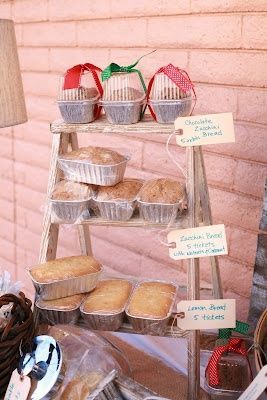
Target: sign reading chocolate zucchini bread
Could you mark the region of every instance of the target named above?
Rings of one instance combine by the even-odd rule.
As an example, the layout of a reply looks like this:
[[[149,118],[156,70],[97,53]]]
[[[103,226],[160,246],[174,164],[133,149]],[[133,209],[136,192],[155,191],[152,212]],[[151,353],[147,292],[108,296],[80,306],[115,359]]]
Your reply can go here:
[[[182,301],[177,304],[177,313],[182,313],[183,316],[177,319],[177,324],[180,329],[187,330],[215,329],[226,328],[235,328],[236,324],[236,306],[235,299],[219,299],[217,300],[200,300]]]
[[[179,146],[193,146],[209,144],[226,143],[235,142],[234,126],[232,113],[220,113],[218,114],[214,114],[194,116],[184,117],[180,117],[175,120],[175,132],[180,130],[181,134],[176,134],[176,141]]]
[[[229,253],[228,252],[225,231],[225,227],[223,224],[215,225],[171,231],[168,235],[168,243],[173,246],[168,248],[170,257],[176,260],[182,259],[215,256]]]

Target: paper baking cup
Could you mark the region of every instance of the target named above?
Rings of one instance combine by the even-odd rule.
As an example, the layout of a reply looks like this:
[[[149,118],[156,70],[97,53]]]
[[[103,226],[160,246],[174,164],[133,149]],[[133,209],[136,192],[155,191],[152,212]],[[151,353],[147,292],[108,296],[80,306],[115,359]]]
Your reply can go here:
[[[132,326],[134,330],[138,333],[146,334],[151,335],[164,335],[168,326],[168,323],[172,314],[172,309],[174,305],[177,293],[177,286],[173,282],[169,282],[158,280],[150,280],[153,282],[157,282],[167,284],[171,284],[175,288],[175,292],[173,295],[172,303],[171,303],[168,314],[163,318],[148,318],[140,317],[132,315],[129,313],[128,309],[131,298],[130,299],[125,311],[128,319]],[[138,288],[142,283],[147,282],[151,282],[146,280],[137,284],[135,288]],[[134,292],[133,290],[132,297],[133,296]]]
[[[156,115],[157,122],[162,123],[173,123],[176,118],[190,115],[192,107],[192,98],[185,98],[178,100],[150,100],[149,103],[153,109],[153,110]]]
[[[102,218],[105,219],[115,221],[125,221],[129,220],[132,216],[136,207],[137,207],[137,202],[135,201],[100,201],[96,199],[94,201],[97,207]]]
[[[153,223],[167,224],[171,222],[176,220],[177,215],[180,208],[180,203],[171,204],[155,203],[149,203],[138,200],[138,203],[141,217],[146,221]]]
[[[43,300],[52,300],[70,296],[81,293],[91,292],[96,286],[103,268],[102,269],[102,265],[97,272],[89,274],[74,278],[62,280],[58,280],[54,282],[46,283],[39,283],[32,277],[30,268],[26,269],[32,281],[35,288],[37,294],[41,296]]]
[[[58,101],[58,105],[64,122],[69,123],[89,123],[95,120],[98,112],[98,98],[94,98],[92,99],[84,100],[62,101]]]
[[[82,160],[72,160],[64,159],[64,157],[61,157],[58,159],[59,167],[64,173],[66,179],[78,182],[93,184],[103,186],[112,186],[123,180],[127,162],[129,161],[129,158],[125,158],[122,162],[112,165],[101,165],[91,164],[90,162]]]
[[[136,123],[140,120],[143,107],[144,103],[144,99],[139,100],[131,101],[100,101],[104,109],[108,122],[112,124],[132,124]]]
[[[60,220],[67,222],[74,223],[78,221],[82,221],[84,218],[84,216],[88,217],[90,216],[89,207],[90,203],[90,199],[84,200],[63,201],[61,200],[50,199],[52,206],[52,216],[54,212],[56,217]]]
[[[35,305],[39,312],[42,318],[42,321],[49,324],[49,325],[66,324],[73,324],[77,323],[78,320],[80,315],[80,308],[79,310],[80,305],[79,305],[75,308],[71,310],[46,309],[39,306],[37,301]]]

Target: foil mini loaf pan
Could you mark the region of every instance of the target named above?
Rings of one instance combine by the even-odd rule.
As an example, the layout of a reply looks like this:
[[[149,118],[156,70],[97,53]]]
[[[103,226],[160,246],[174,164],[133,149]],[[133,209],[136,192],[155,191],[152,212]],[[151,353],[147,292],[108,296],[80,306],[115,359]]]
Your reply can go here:
[[[63,119],[65,123],[89,123],[95,120],[98,113],[99,106],[98,103],[98,97],[92,99],[76,100],[69,101],[63,100],[58,100],[58,106],[60,110]]]
[[[170,100],[149,100],[149,103],[153,110],[156,116],[157,122],[161,123],[165,123],[169,124],[174,122],[178,117],[184,117],[190,115],[192,107],[192,98],[182,98],[184,99]]]
[[[41,296],[43,300],[52,300],[70,296],[81,293],[91,292],[96,286],[103,268],[102,265],[98,271],[85,275],[73,278],[58,280],[53,282],[47,283],[42,283],[38,282],[32,277],[31,272],[31,268],[26,269],[32,281],[35,288],[37,294]]]
[[[181,203],[170,204],[156,203],[151,203],[138,200],[138,203],[141,217],[146,221],[153,223],[168,224],[175,221],[178,215],[180,209]]]
[[[167,314],[164,318],[142,317],[132,315],[129,311],[129,305],[131,301],[131,297],[128,304],[125,310],[126,315],[134,330],[139,333],[150,335],[160,335],[160,336],[164,335],[168,326],[168,323],[170,319],[172,314],[172,310],[176,299],[177,293],[177,285],[172,282],[168,282],[160,280],[143,280],[138,283],[135,287],[136,290],[142,283],[149,282],[157,282],[165,284],[171,284],[175,289],[174,293],[172,297],[172,301]],[[132,296],[134,295],[134,290]]]
[[[125,313],[125,309],[127,306],[134,286],[133,282],[131,292],[128,299],[119,311],[115,312],[96,312],[98,311],[92,312],[85,312],[84,309],[83,302],[80,307],[80,312],[83,318],[89,327],[91,329],[107,331],[115,331],[119,329],[122,325]]]
[[[106,116],[109,123],[114,124],[125,124],[127,125],[136,123],[140,120],[142,113],[143,108],[145,103],[143,99],[139,100],[125,101],[100,101],[105,111]]]
[[[67,324],[76,324],[79,318],[80,314],[80,305],[72,309],[68,310],[61,310],[54,308],[49,309],[45,308],[42,307],[37,300],[35,303],[35,305],[41,316],[42,323],[43,322],[50,324],[48,325]]]
[[[128,162],[129,158],[127,157],[122,161],[116,164],[112,165],[101,165],[93,164],[88,161],[84,160],[76,160],[64,159],[64,155],[58,158],[59,168],[63,171],[66,179],[73,181],[92,184],[103,186],[112,186],[123,180],[127,162]]]
[[[89,212],[91,196],[89,199],[81,200],[62,200],[50,199],[52,206],[52,220],[58,220],[70,223],[77,223],[89,218],[90,216],[90,210]]]
[[[117,200],[111,201],[105,201],[94,199],[94,203],[95,203],[100,214],[103,219],[115,221],[125,221],[129,220],[132,216],[137,206],[137,204],[136,200],[130,201],[115,201]]]

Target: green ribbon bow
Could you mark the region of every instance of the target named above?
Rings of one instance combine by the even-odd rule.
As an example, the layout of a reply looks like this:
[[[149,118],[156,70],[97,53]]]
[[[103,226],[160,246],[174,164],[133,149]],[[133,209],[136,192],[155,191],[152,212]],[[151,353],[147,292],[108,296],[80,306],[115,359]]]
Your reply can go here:
[[[234,328],[229,328],[219,329],[219,334],[217,342],[216,340],[216,345],[222,345],[226,343],[229,339],[231,336],[233,331],[240,333],[244,335],[247,335],[249,329],[249,325],[247,323],[236,320],[236,327]]]
[[[112,63],[103,70],[101,74],[102,81],[104,81],[111,77],[113,73],[124,72],[128,73],[137,72],[139,76],[141,82],[145,93],[146,93],[147,89],[142,75],[140,71],[140,70],[134,68],[142,58],[156,51],[157,50],[153,50],[153,51],[140,57],[136,62],[128,66],[120,66],[116,63]]]

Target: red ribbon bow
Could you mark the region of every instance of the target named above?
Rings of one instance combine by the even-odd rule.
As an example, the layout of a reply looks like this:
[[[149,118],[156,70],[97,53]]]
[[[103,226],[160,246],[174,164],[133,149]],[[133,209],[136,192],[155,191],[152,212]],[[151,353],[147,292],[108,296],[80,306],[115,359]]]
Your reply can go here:
[[[206,374],[208,372],[209,381],[209,385],[213,386],[217,386],[219,383],[219,371],[218,364],[221,357],[225,352],[232,352],[241,354],[245,356],[246,356],[247,352],[243,345],[243,340],[241,339],[235,338],[231,338],[226,345],[219,346],[215,348],[207,366],[206,370]]]
[[[92,64],[88,63],[84,64],[81,64],[74,66],[68,70],[67,71],[65,75],[64,84],[64,90],[67,89],[71,89],[80,87],[81,76],[83,75],[84,71],[90,71],[92,74],[98,90],[101,96],[102,96],[103,92],[103,90],[99,79],[96,71],[97,71],[101,72],[102,70],[98,67]]]

